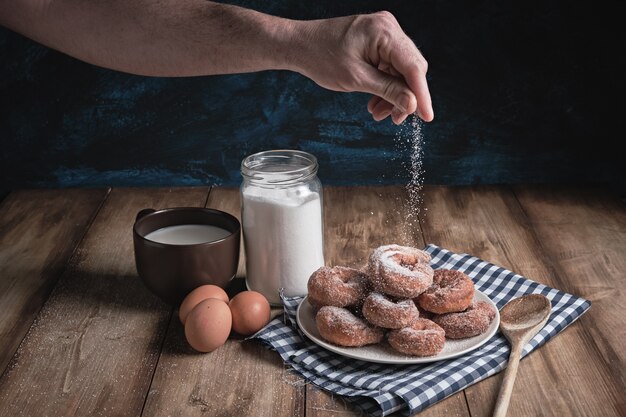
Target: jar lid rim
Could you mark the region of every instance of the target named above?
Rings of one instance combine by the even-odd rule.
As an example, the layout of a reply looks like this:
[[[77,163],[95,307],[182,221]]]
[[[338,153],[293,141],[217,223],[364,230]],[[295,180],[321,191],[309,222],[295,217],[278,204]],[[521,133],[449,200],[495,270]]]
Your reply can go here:
[[[246,179],[271,184],[285,184],[303,181],[316,175],[318,168],[317,158],[310,153],[298,150],[280,149],[259,152],[248,156],[242,160],[241,167],[241,174]]]

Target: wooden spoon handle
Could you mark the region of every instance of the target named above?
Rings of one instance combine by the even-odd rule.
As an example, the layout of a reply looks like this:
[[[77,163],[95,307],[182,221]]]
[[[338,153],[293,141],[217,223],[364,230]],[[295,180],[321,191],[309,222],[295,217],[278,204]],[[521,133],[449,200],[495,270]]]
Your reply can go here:
[[[497,399],[493,417],[505,417],[506,415],[510,399],[520,360],[521,352],[521,343],[516,343],[511,350],[508,363],[504,375],[501,387]]]

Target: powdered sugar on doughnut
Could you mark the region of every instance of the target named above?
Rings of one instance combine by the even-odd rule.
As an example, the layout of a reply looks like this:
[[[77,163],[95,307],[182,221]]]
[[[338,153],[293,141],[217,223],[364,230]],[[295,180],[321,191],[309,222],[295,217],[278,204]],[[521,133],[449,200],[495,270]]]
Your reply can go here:
[[[464,311],[471,305],[474,295],[474,283],[466,274],[458,270],[444,269],[436,269],[434,273],[432,285],[423,293],[418,298],[418,303],[424,309],[437,314]]]
[[[371,323],[380,327],[392,329],[397,329],[405,327],[409,325],[419,317],[419,313],[413,301],[409,299],[396,302],[391,300],[379,293],[374,292],[369,294],[364,301],[362,311],[365,318]]]
[[[412,253],[404,253],[400,251],[391,250],[385,252],[381,255],[380,262],[381,266],[386,268],[388,271],[398,273],[406,274],[409,276],[413,276],[418,275],[414,272],[429,266],[427,262],[423,262],[421,258]]]
[[[362,301],[366,294],[366,289],[368,280],[366,274],[356,269],[347,267],[339,266],[332,267],[323,266],[314,272],[309,279],[307,286],[309,294],[309,299],[312,304],[318,307],[327,305],[339,307],[344,307],[358,304]]]
[[[417,319],[411,326],[389,332],[388,341],[393,348],[402,353],[418,356],[430,356],[435,355],[442,351],[445,343],[445,333],[443,329],[435,323],[426,319]]]
[[[467,310],[460,312],[443,314],[435,316],[432,320],[444,329],[447,337],[453,339],[461,339],[476,336],[487,331],[491,322],[495,317],[496,314],[491,305],[483,301],[479,301],[472,304]]]
[[[342,346],[351,347],[362,346],[380,342],[384,335],[382,330],[376,327],[372,326],[364,320],[357,317],[345,308],[330,306],[323,306],[318,312],[315,319],[320,335],[329,342]]]
[[[407,253],[413,255],[416,259],[416,263],[423,263],[427,264],[431,261],[431,256],[427,252],[420,250],[416,248],[406,246],[402,246],[395,244],[391,244],[389,245],[384,245],[377,248],[373,251],[370,257],[370,260],[380,260],[386,252],[401,253]]]
[[[396,302],[391,301],[390,299],[381,294],[376,292],[372,292],[368,297],[370,297],[387,308],[393,308],[393,307],[405,309],[411,309],[415,306],[412,300],[403,300]]]
[[[396,245],[386,245],[375,249],[371,255],[369,261],[370,281],[375,290],[391,296],[402,298],[415,298],[432,284],[433,271],[429,264],[430,254],[415,248]]]

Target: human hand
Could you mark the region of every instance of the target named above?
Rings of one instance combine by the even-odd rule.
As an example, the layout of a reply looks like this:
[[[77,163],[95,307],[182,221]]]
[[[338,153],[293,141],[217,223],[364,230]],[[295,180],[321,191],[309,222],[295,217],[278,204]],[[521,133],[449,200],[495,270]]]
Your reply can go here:
[[[376,121],[380,121],[391,115],[393,122],[400,125],[414,111],[423,121],[431,121],[434,117],[431,100],[426,79],[427,63],[413,42],[403,31],[394,16],[388,12],[379,12],[374,14],[351,16],[303,22],[307,25],[297,51],[299,65],[297,70],[323,87],[334,91],[351,92],[359,91],[369,93],[373,95],[368,104],[368,110]]]

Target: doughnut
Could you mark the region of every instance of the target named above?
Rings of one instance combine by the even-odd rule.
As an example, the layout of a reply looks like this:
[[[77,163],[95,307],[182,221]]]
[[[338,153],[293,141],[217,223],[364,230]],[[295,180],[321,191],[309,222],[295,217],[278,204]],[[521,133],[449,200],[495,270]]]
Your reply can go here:
[[[379,327],[391,329],[399,329],[408,326],[419,317],[418,309],[411,299],[394,302],[385,296],[376,292],[371,292],[365,299],[362,309],[362,313],[366,320],[372,324]]]
[[[310,277],[307,284],[308,292],[308,299],[311,305],[318,307],[326,306],[345,307],[358,304],[362,301],[366,294],[367,290],[367,277],[365,273],[356,269],[342,266],[338,266],[332,267],[322,266],[314,272]]]
[[[414,298],[426,290],[432,283],[433,271],[429,264],[430,254],[415,248],[396,245],[386,245],[375,249],[370,256],[368,264],[371,283],[375,291],[403,299]]]
[[[443,349],[445,342],[445,332],[438,324],[426,319],[419,318],[408,327],[390,331],[388,335],[388,343],[396,350],[407,355],[422,356],[430,356],[435,355]]]
[[[431,312],[424,309],[419,305],[418,298],[413,299],[413,300],[417,308],[419,313],[419,317],[422,318],[432,320],[432,318],[435,314]]]
[[[458,270],[438,269],[434,271],[432,284],[426,291],[419,295],[418,300],[419,305],[425,310],[438,314],[464,311],[471,305],[474,295],[474,283],[467,275]]]
[[[458,339],[472,337],[486,332],[491,322],[495,318],[496,312],[489,303],[482,301],[472,303],[466,310],[461,312],[448,313],[434,316],[432,320],[444,329],[447,338]]]
[[[346,309],[333,306],[322,306],[316,314],[315,320],[318,330],[322,338],[329,342],[340,346],[351,347],[358,347],[378,343],[382,340],[384,335],[382,329],[373,326],[369,324],[364,320],[359,318]]]

